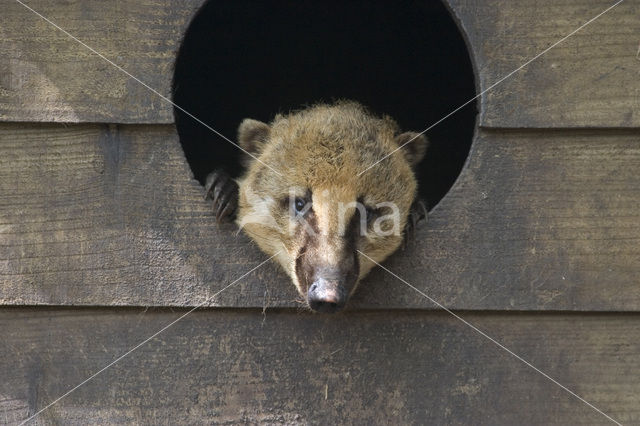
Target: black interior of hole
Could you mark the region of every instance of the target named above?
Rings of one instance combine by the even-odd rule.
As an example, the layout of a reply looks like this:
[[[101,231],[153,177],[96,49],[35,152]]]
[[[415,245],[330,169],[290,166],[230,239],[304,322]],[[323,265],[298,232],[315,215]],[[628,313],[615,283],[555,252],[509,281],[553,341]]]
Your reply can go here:
[[[396,2],[358,1],[220,1],[210,0],[200,9],[187,30],[176,61],[173,88],[174,102],[233,141],[240,121],[247,117],[269,122],[275,115],[322,101],[345,99],[357,100],[378,114],[388,114],[397,121],[403,130],[422,131],[475,95],[473,70],[464,39],[446,7],[437,0]],[[432,208],[445,194],[458,176],[468,154],[475,124],[476,106],[473,102],[426,133],[431,143],[427,156],[417,171],[421,195]],[[241,173],[239,150],[184,113],[175,109],[176,125],[185,154],[195,177],[202,183],[209,172],[222,166],[235,177]]]

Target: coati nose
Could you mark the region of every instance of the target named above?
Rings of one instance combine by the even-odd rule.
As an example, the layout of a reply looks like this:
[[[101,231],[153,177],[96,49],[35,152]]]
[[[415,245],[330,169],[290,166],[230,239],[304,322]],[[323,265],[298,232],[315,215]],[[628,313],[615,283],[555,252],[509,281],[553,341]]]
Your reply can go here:
[[[326,313],[334,313],[338,312],[344,308],[346,301],[343,288],[337,281],[327,280],[320,278],[310,286],[307,299],[310,307],[314,311]]]

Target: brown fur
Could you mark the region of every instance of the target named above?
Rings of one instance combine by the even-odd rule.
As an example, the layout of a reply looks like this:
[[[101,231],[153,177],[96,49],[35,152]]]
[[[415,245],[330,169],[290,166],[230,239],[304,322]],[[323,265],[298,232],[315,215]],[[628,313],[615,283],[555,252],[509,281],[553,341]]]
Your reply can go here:
[[[379,118],[370,114],[359,104],[352,102],[341,102],[331,105],[321,104],[286,116],[278,115],[270,125],[253,120],[245,120],[239,128],[239,141],[242,147],[257,157],[261,161],[250,160],[247,172],[238,182],[240,187],[237,224],[270,256],[281,250],[276,258],[304,297],[310,282],[303,283],[296,271],[296,262],[302,256],[310,256],[313,249],[312,258],[319,265],[332,265],[345,262],[346,250],[360,250],[378,262],[382,261],[397,249],[402,241],[402,235],[381,236],[372,233],[354,238],[341,235],[337,202],[349,203],[360,201],[367,205],[374,205],[381,202],[393,202],[398,206],[401,218],[400,229],[404,229],[410,207],[415,199],[417,186],[412,167],[421,160],[427,143],[422,135],[360,176],[360,172],[418,134],[412,133],[400,133],[397,124],[389,117]],[[304,235],[302,227],[291,214],[287,201],[290,195],[290,188],[295,188],[295,196],[312,195],[312,222],[316,232],[314,236]],[[357,278],[348,292],[352,294],[358,281],[370,271],[374,263],[357,254]],[[347,209],[347,223],[357,211],[354,207]],[[256,219],[265,219],[267,224],[257,223]],[[281,176],[274,172],[267,166],[279,171]]]

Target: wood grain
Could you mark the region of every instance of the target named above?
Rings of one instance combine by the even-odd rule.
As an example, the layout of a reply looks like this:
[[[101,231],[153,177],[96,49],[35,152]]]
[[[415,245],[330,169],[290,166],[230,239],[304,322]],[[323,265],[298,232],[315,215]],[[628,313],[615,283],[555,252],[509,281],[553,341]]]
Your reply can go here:
[[[297,296],[288,278],[274,265],[265,265],[213,300],[208,297],[267,258],[231,225],[217,226],[200,186],[190,175],[172,126],[120,125],[35,125],[3,124],[0,131],[0,303],[11,305],[31,304],[129,306],[193,306],[198,304],[235,307],[296,306]],[[585,131],[503,132],[481,131],[467,165],[453,189],[430,215],[429,223],[418,230],[415,242],[388,261],[386,266],[446,306],[461,309],[638,311],[640,304],[640,143],[637,132]],[[436,309],[432,304],[386,272],[377,270],[361,284],[351,308],[403,308]]]
[[[636,18],[640,12],[640,3],[633,1],[624,1],[611,10],[487,92],[480,100],[480,125],[488,127],[528,128],[605,127],[637,127],[640,123],[640,50],[640,22]],[[450,0],[451,7],[465,31],[476,63],[476,72],[482,92],[614,4],[614,1],[564,0],[559,1],[549,0],[531,2],[526,0],[477,2]]]
[[[172,127],[137,126],[120,129],[114,125],[86,125],[76,126],[44,125],[37,128],[8,125],[2,129],[2,164],[0,168],[2,192],[2,231],[0,238],[2,246],[2,302],[7,303],[28,304],[32,303],[117,305],[188,304],[201,302],[217,284],[231,281],[239,269],[244,272],[254,259],[261,261],[260,255],[241,237],[236,237],[232,225],[218,231],[200,185],[192,179]]]
[[[536,128],[559,127],[637,127],[640,123],[640,63],[638,56],[640,22],[635,18],[640,12],[638,2],[626,1],[485,94],[480,101],[480,124],[487,127]],[[173,123],[172,106],[45,22],[16,2],[9,2],[4,6],[0,28],[0,121]],[[95,0],[79,2],[52,2],[37,0],[28,3],[36,10],[165,96],[169,96],[173,65],[182,36],[202,0],[177,1],[157,0],[142,2],[119,0],[107,4]],[[533,2],[525,0],[474,2],[447,0],[469,41],[470,53],[475,60],[480,93],[611,5],[612,1],[568,0],[545,0]]]
[[[172,106],[157,95],[15,1],[4,3],[0,24],[0,120],[6,121],[158,123],[173,122]],[[183,34],[189,21],[202,2],[157,0],[143,2],[119,0],[106,3],[101,1],[55,2],[37,0],[24,3],[63,29],[163,95],[170,97],[173,64]]]
[[[289,312],[221,311],[194,312],[41,414],[38,423],[55,424],[192,424],[268,423],[273,424],[525,424],[529,425],[608,424],[607,419],[446,313],[355,313],[333,317]],[[0,376],[0,422],[13,425],[43,407],[175,319],[183,312],[132,310],[94,310],[4,309],[0,314]],[[463,317],[622,424],[637,424],[640,420],[640,318],[636,315],[493,315],[465,313]]]

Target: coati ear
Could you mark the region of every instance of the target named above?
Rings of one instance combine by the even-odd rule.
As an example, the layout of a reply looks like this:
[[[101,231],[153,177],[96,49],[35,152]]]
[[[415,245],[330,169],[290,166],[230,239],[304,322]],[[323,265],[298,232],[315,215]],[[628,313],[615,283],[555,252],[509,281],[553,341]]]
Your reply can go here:
[[[429,143],[425,136],[416,132],[405,132],[395,137],[395,141],[399,147],[400,147],[411,167],[414,169],[423,158],[425,154]]]
[[[243,120],[238,129],[238,140],[239,144],[243,149],[252,154],[256,154],[260,152],[265,144],[269,141],[270,129],[269,125],[260,121],[247,118]]]

